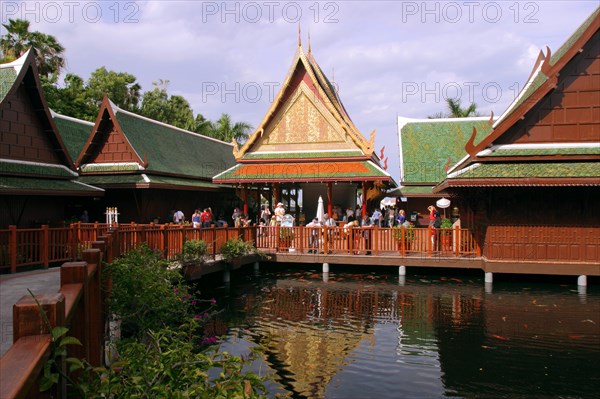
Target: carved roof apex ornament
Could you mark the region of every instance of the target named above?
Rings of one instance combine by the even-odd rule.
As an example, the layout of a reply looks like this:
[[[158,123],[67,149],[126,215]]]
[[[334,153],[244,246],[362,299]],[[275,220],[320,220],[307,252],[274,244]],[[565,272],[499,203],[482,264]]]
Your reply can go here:
[[[234,137],[232,140],[232,143],[233,147],[232,151],[235,159],[237,159],[240,157],[238,156],[240,151],[239,148],[238,143]]]
[[[470,138],[465,145],[465,150],[469,155],[469,156],[473,158],[476,154],[475,145],[474,146],[474,141],[477,135],[477,129],[473,126],[473,131],[471,136]]]
[[[551,51],[549,47],[547,45],[546,48],[546,54],[541,67],[541,71],[544,75],[549,76],[550,71],[551,67],[550,62],[551,55]]]

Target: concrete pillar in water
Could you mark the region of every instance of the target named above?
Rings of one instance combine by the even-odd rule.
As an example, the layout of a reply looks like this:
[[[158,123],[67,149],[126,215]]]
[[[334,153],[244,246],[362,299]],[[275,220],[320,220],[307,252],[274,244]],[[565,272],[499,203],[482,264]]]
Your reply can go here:
[[[493,292],[493,283],[487,283],[486,281],[485,286],[485,293],[490,294]]]
[[[585,275],[581,275],[578,277],[577,284],[579,286],[587,286],[587,276]]]
[[[328,273],[329,271],[329,264],[327,263],[323,263],[322,269],[323,273]]]
[[[322,275],[323,282],[328,282],[329,278],[329,274],[328,272],[324,272]]]
[[[406,281],[406,276],[404,275],[400,275],[399,278],[399,286],[404,286]]]
[[[493,273],[489,272],[485,272],[485,283],[493,283]]]
[[[401,276],[405,276],[406,274],[406,267],[404,266],[399,266],[399,275]]]
[[[225,283],[229,283],[230,281],[230,271],[228,270],[224,270],[223,273],[223,282]]]

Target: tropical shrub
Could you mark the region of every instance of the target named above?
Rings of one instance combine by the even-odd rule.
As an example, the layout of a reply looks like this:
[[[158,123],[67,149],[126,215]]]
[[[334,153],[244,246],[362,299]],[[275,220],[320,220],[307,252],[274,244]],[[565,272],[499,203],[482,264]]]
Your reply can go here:
[[[257,251],[252,241],[244,241],[237,238],[227,240],[221,247],[220,251],[224,261],[230,263],[235,259],[243,256],[256,253]]]
[[[190,314],[190,306],[189,295],[179,270],[169,268],[169,262],[160,258],[159,254],[152,251],[145,244],[139,248],[131,251],[108,266],[108,273],[111,279],[111,290],[108,300],[110,312],[117,318],[121,320],[121,333],[123,337],[136,337],[140,338],[149,330],[158,330],[165,326],[177,326]]]
[[[184,243],[180,257],[180,261],[184,266],[196,264],[203,263],[208,252],[208,244],[202,240],[189,240]]]

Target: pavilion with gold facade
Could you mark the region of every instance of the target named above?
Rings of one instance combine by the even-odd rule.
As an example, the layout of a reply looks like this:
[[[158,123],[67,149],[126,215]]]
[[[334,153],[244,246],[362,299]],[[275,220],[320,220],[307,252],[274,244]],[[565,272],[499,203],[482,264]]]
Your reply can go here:
[[[288,212],[300,217],[300,209],[296,205],[301,194],[303,211],[307,219],[315,217],[320,195],[323,200],[325,210],[331,215],[334,207],[355,209],[357,205],[361,205],[363,213],[377,204],[388,188],[395,187],[395,182],[380,164],[380,159],[374,152],[375,130],[371,133],[369,141],[361,134],[348,115],[333,85],[327,78],[313,57],[309,44],[308,51],[304,52],[299,39],[294,60],[279,91],[263,119],[244,145],[240,148],[235,146],[233,152],[237,164],[212,178],[214,183],[231,184],[237,186],[244,205],[244,213],[248,213],[249,201],[257,208],[261,196],[269,201],[272,209],[279,202],[283,202]]]

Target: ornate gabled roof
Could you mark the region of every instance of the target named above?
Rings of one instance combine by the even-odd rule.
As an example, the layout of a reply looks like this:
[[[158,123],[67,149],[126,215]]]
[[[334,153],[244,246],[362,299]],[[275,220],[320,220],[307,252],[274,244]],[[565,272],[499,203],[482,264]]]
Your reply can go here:
[[[33,150],[44,151],[44,158],[48,160],[52,159],[52,163],[61,164],[74,170],[73,161],[62,140],[55,125],[46,101],[39,79],[38,69],[36,65],[34,52],[30,49],[19,58],[11,62],[0,65],[0,114],[6,124],[19,123],[14,117],[9,115],[24,112],[23,110],[12,109],[11,99],[19,98],[22,89],[27,93],[28,110],[35,114],[39,123],[39,131],[29,133],[39,139],[36,144],[29,147],[30,153],[18,158],[25,161],[38,161],[39,154],[35,154]],[[6,127],[7,134],[14,131]]]
[[[144,172],[159,175],[185,177],[195,179],[209,180],[217,173],[235,164],[232,154],[232,145],[221,141],[150,119],[119,108],[108,99],[104,97],[96,122],[88,139],[76,162],[83,174],[94,173],[139,173]]]
[[[600,107],[600,84],[598,67],[600,60],[597,43],[600,39],[600,9],[598,7],[552,57],[549,49],[538,57],[533,71],[521,93],[494,125],[492,131],[476,145],[474,135],[465,147],[470,156],[450,168],[447,179],[433,190],[438,192],[448,187],[486,186],[522,186],[545,185],[551,186],[596,185],[600,182],[600,125],[597,118]]]
[[[492,132],[475,146],[472,139],[467,147],[470,157],[459,165],[454,166],[451,171],[457,170],[469,162],[475,162],[477,154],[491,146],[512,127],[525,117],[528,112],[550,93],[557,89],[559,77],[564,67],[576,56],[581,53],[584,47],[600,29],[600,8],[597,8],[565,42],[552,56],[550,49],[546,47],[546,54],[540,53],[528,80],[519,94],[494,124]]]
[[[234,149],[234,155],[238,162],[257,160],[256,154],[295,152],[305,154],[300,158],[311,159],[310,153],[330,149],[349,151],[360,151],[357,158],[378,160],[373,153],[375,132],[372,133],[369,142],[361,134],[351,120],[341,102],[333,84],[325,76],[310,51],[307,55],[299,45],[290,68],[278,93],[260,124],[240,150]]]

